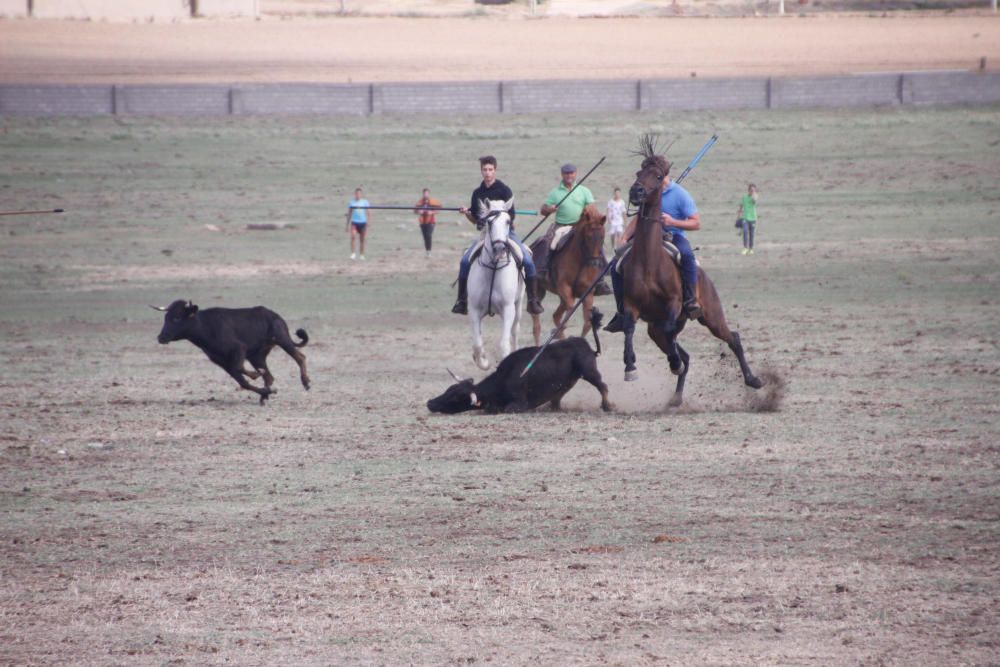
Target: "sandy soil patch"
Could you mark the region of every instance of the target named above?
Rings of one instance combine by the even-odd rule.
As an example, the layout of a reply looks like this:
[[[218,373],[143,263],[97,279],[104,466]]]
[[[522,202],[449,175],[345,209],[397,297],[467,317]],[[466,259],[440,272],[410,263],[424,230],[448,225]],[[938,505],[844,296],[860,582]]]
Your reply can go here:
[[[269,82],[273,81],[366,82],[421,80],[482,80],[771,76],[939,69],[976,69],[984,56],[990,69],[1000,60],[1000,19],[992,16],[892,16],[885,18],[827,15],[762,19],[746,18],[622,18],[589,20],[559,17],[536,20],[369,18],[308,18],[144,24],[35,21],[0,21],[0,83]]]

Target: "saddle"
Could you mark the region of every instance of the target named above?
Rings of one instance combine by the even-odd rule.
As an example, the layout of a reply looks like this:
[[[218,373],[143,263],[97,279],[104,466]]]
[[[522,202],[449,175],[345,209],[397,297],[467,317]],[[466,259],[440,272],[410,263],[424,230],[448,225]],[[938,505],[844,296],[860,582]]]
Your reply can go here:
[[[678,268],[680,268],[681,260],[681,254],[677,247],[672,243],[673,235],[671,232],[664,232],[662,239],[662,247],[669,255]],[[617,261],[614,270],[621,275],[622,271],[622,267],[626,258],[631,251],[634,243],[634,239],[629,241],[621,250],[617,252]]]

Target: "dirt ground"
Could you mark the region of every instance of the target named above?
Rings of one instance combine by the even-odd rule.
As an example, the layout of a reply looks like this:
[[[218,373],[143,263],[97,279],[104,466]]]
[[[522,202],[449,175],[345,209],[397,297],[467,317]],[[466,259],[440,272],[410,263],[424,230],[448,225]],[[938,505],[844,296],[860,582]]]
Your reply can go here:
[[[127,24],[96,22],[0,21],[0,83],[268,82],[272,81],[373,82],[420,80],[480,80],[781,76],[937,69],[979,69],[982,57],[991,71],[1000,61],[1000,18],[989,13],[957,15],[891,14],[884,18],[855,15],[788,16],[781,18],[628,18],[582,19],[563,17],[493,20],[470,18],[409,19],[396,17],[294,18],[286,20],[270,17],[260,21],[198,21],[164,24]]]
[[[0,137],[2,209],[64,207],[66,214],[4,219],[0,247],[0,404],[0,663],[96,665],[273,664],[996,664],[1000,659],[1000,578],[997,432],[1000,416],[996,217],[1000,113],[995,109],[477,118],[164,120],[146,119],[5,119]],[[765,412],[723,347],[697,326],[683,334],[693,361],[684,408],[665,409],[673,379],[651,342],[639,337],[640,381],[623,382],[621,337],[604,334],[600,365],[617,411],[605,415],[591,386],[578,386],[565,400],[566,411],[512,416],[431,416],[423,403],[451,383],[445,368],[476,377],[465,321],[449,313],[456,262],[473,231],[451,214],[441,216],[431,258],[425,258],[412,215],[386,212],[374,216],[367,262],[348,260],[343,204],[359,182],[373,201],[414,201],[425,182],[448,205],[464,198],[487,146],[501,156],[501,173],[526,208],[541,202],[562,161],[608,159],[589,181],[601,200],[635,170],[635,137],[650,128],[675,139],[674,159],[691,157],[707,136],[706,123],[722,138],[688,180],[706,220],[696,242],[756,370],[785,385]],[[188,343],[156,344],[162,316],[146,306],[189,298],[203,307],[266,304],[309,333],[310,392],[298,385],[295,365],[279,351],[270,357],[279,393],[263,408]],[[736,200],[749,177],[762,188],[758,252],[744,257],[732,225]],[[251,233],[247,223],[294,222],[295,228]],[[486,322],[491,349],[496,347],[496,321]]]
[[[1000,110],[956,109],[583,116],[185,119],[0,119],[0,210],[66,208],[66,214],[0,218],[0,606],[0,665],[538,664],[987,665],[1000,663],[1000,483],[1000,345],[998,199]],[[674,379],[649,340],[638,341],[640,381],[623,382],[621,336],[603,335],[600,365],[617,410],[604,415],[592,387],[575,387],[559,414],[435,416],[423,404],[450,383],[446,369],[476,377],[465,321],[449,314],[457,259],[474,231],[451,214],[440,217],[431,258],[425,257],[412,215],[375,214],[367,262],[349,261],[342,209],[357,184],[373,202],[409,203],[425,185],[448,205],[462,204],[477,179],[476,155],[493,152],[521,207],[538,207],[566,159],[588,166],[607,155],[588,183],[600,202],[631,179],[636,138],[648,130],[676,140],[670,155],[684,164],[714,131],[721,139],[687,181],[704,216],[697,249],[757,370],[775,381],[764,395],[743,388],[732,355],[697,326],[683,334],[693,361],[684,408],[665,408]],[[0,81],[83,82],[450,79],[773,74],[972,67],[1000,45],[994,16],[855,17],[720,20],[324,19],[154,25],[0,21]],[[263,409],[189,343],[156,344],[162,316],[147,307],[180,297],[206,307],[266,304],[309,333],[310,392],[301,389],[293,363],[278,350],[270,358],[279,392]],[[733,226],[736,202],[750,179],[761,188],[758,252],[744,257]],[[247,231],[249,223],[291,223],[279,232]],[[486,322],[489,344],[496,348],[496,321]]]

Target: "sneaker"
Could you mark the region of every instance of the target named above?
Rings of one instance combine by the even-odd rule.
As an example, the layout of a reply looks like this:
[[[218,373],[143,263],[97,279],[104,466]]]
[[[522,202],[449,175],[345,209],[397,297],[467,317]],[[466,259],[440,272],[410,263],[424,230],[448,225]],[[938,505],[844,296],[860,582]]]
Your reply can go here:
[[[747,248],[743,248],[741,251],[742,256],[743,255],[746,255],[750,253],[748,252],[752,252]]]
[[[623,316],[619,313],[616,312],[612,319],[604,328],[605,331],[614,333],[619,332],[623,332]]]
[[[360,260],[363,261],[366,259],[364,255],[362,255],[364,254],[360,255]]]
[[[350,256],[350,260],[356,260],[357,256],[356,253],[352,252]]]
[[[749,248],[748,254],[754,254],[754,250],[751,248],[750,250]]]

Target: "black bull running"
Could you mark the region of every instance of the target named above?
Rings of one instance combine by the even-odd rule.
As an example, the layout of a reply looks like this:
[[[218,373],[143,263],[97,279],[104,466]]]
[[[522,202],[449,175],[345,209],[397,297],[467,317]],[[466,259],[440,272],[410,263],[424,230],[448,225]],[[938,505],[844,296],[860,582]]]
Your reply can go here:
[[[165,312],[164,323],[157,341],[162,344],[187,339],[206,353],[211,361],[224,369],[243,389],[258,393],[261,405],[275,390],[270,387],[274,381],[265,361],[273,347],[279,346],[294,359],[299,366],[302,385],[308,390],[310,382],[306,369],[305,356],[298,350],[309,342],[308,334],[301,328],[295,332],[302,342],[296,344],[290,336],[287,324],[278,314],[262,306],[241,309],[219,308],[200,309],[189,301],[176,300],[167,307],[153,307]],[[250,384],[246,377],[253,379],[263,377],[265,385],[262,389]],[[253,372],[244,368],[247,361],[254,367]]]

